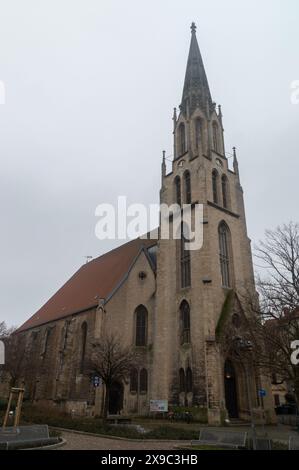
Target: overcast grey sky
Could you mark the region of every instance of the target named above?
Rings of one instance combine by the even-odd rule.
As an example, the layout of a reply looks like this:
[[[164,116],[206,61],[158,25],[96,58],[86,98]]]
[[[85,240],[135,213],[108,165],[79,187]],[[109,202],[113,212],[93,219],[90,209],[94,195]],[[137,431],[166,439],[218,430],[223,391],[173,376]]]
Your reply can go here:
[[[298,178],[299,162],[298,141],[299,105],[290,104],[291,82],[299,79],[298,41],[299,0],[152,0],[148,2],[137,0],[0,0],[0,79],[6,86],[6,104],[0,106],[1,273],[0,319],[17,326],[35,312],[84,262],[84,255],[100,255],[120,242],[100,242],[95,236],[95,207],[102,202],[115,202],[118,195],[127,195],[130,202],[157,203],[160,183],[161,151],[172,153],[172,110],[180,101],[190,39],[190,22],[196,21],[198,38],[214,101],[222,104],[227,152],[235,145],[238,149],[239,164],[247,212],[248,232],[254,243],[263,236],[264,230],[290,220],[298,220]]]

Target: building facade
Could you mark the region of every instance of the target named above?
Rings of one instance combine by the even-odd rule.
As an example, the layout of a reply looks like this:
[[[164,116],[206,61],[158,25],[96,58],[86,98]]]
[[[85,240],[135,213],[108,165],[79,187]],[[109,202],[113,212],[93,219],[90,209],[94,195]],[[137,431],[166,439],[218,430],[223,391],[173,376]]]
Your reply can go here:
[[[250,365],[235,360],[228,345],[222,342],[223,331],[232,329],[237,337],[242,336],[242,326],[250,313],[242,303],[245,291],[255,296],[255,289],[250,242],[247,233],[243,196],[235,148],[233,152],[233,168],[229,168],[225,148],[221,107],[216,108],[212,98],[196,36],[196,27],[192,23],[190,47],[181,104],[178,112],[174,109],[173,122],[173,158],[171,171],[167,172],[163,156],[160,201],[166,204],[191,205],[192,214],[197,203],[203,204],[203,247],[199,250],[187,251],[185,238],[177,239],[134,240],[86,264],[34,315],[18,331],[16,336],[24,361],[20,382],[25,384],[27,397],[37,403],[43,403],[83,414],[101,414],[104,392],[104,387],[95,388],[89,374],[85,372],[84,363],[91,353],[92,342],[101,338],[107,332],[121,332],[124,344],[132,346],[136,357],[136,366],[126,381],[115,383],[110,394],[110,413],[148,414],[150,400],[167,399],[169,404],[202,408],[206,410],[209,423],[220,424],[226,417],[248,419],[250,408],[264,407],[270,419],[274,419],[273,404],[269,381]],[[261,388],[269,391],[262,400],[258,395]],[[170,225],[175,224],[175,218],[170,218]]]

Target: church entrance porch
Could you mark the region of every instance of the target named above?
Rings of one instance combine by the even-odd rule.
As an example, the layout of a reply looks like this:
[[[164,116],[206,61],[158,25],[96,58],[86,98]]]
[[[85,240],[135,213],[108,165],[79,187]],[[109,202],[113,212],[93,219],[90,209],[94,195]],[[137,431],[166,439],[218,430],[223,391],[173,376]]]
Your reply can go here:
[[[120,414],[123,408],[124,388],[122,383],[118,382],[114,382],[111,386],[109,394],[109,414],[113,415]]]
[[[225,403],[229,418],[239,418],[238,405],[237,387],[236,380],[236,376],[235,369],[232,362],[230,360],[226,360],[224,368],[224,376],[225,398]]]

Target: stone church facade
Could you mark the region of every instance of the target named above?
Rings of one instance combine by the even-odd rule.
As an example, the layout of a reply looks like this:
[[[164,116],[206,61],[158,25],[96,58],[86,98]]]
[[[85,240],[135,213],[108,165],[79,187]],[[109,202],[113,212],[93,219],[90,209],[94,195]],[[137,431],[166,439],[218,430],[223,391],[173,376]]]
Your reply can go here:
[[[235,362],[228,349],[223,347],[219,338],[219,326],[233,325],[237,333],[248,313],[241,300],[245,291],[255,296],[255,289],[250,242],[247,232],[242,190],[235,148],[233,152],[233,169],[229,168],[225,152],[221,107],[216,108],[212,98],[196,36],[196,28],[192,23],[191,40],[181,104],[178,112],[174,110],[173,121],[174,154],[171,172],[167,172],[165,158],[162,163],[161,204],[203,204],[203,247],[199,250],[185,251],[184,241],[172,239],[134,240],[82,266],[66,284],[35,314],[17,331],[16,338],[24,357],[21,381],[25,384],[27,397],[35,402],[86,415],[102,414],[104,387],[95,388],[83,365],[90,355],[93,341],[101,339],[106,332],[120,332],[124,343],[132,347],[136,356],[136,366],[126,381],[114,384],[110,402],[110,413],[147,415],[151,399],[166,399],[170,404],[206,408],[209,423],[218,424],[226,417],[247,419],[250,407],[264,407],[270,419],[274,418],[272,399],[268,380],[250,366]],[[268,392],[262,403],[258,391],[261,387]]]

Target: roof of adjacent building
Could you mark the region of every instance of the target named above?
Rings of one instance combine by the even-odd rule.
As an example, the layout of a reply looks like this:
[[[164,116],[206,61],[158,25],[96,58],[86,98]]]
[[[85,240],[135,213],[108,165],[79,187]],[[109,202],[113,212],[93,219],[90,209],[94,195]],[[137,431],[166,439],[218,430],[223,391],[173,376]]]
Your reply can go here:
[[[142,250],[148,255],[148,249],[153,246],[156,245],[157,241],[137,238],[89,262],[81,267],[50,299],[30,318],[16,331],[19,332],[33,328],[98,306],[100,299],[109,300],[113,294],[126,278],[131,268]],[[153,262],[149,255],[149,263]]]

